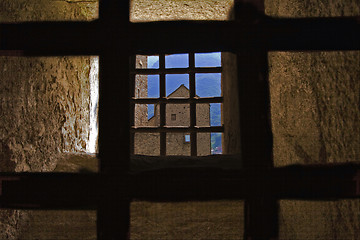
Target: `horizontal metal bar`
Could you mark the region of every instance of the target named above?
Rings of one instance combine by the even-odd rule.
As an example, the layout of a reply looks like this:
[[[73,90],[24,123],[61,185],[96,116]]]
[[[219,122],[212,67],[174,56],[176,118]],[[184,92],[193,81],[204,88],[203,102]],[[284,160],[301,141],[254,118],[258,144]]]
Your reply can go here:
[[[0,50],[21,50],[25,56],[52,56],[75,55],[99,55],[102,51],[102,43],[108,38],[107,34],[103,35],[99,32],[107,31],[105,29],[101,30],[101,25],[96,21],[91,22],[35,22],[7,24],[0,24]]]
[[[310,18],[297,18],[293,19],[289,18],[266,18],[261,27],[261,35],[266,36],[265,49],[272,51],[330,51],[353,50],[360,50],[360,16],[355,17]]]
[[[206,22],[196,21],[160,22],[138,23],[133,23],[131,28],[135,37],[132,42],[133,51],[137,54],[180,53],[193,52],[227,51],[234,52],[243,49],[257,49],[261,48],[268,51],[304,51],[308,50],[317,51],[360,50],[360,36],[359,32],[360,24],[359,17],[325,18],[274,18],[266,16],[254,16],[260,18],[257,20],[247,21],[246,17],[241,21],[234,21],[222,22],[210,21]]]
[[[359,32],[360,24],[359,17],[325,18],[300,18],[296,19],[274,18],[261,15],[258,21],[208,21],[184,21],[162,22],[132,23],[126,24],[121,28],[115,28],[98,21],[90,22],[43,22],[8,24],[0,24],[0,50],[23,50],[25,55],[100,55],[104,50],[109,49],[114,42],[114,35],[121,35],[122,42],[117,44],[128,47],[133,54],[146,54],[200,52],[226,51],[235,52],[241,49],[256,48],[260,47],[269,51],[307,51],[360,50],[360,36]]]
[[[312,166],[291,166],[266,170],[250,169],[227,170],[220,167],[183,167],[179,165],[169,168],[162,168],[151,165],[158,170],[143,171],[122,176],[117,175],[62,173],[0,173],[0,186],[2,190],[0,197],[0,208],[57,209],[96,209],[98,200],[109,194],[108,183],[112,181],[114,194],[119,195],[125,199],[133,198],[146,200],[165,201],[174,201],[228,199],[245,199],[251,197],[262,196],[266,194],[276,199],[313,199],[318,200],[352,198],[360,199],[360,164],[355,164]],[[152,161],[145,161],[148,166]],[[222,156],[218,155],[220,164]]]
[[[0,187],[1,191],[0,198],[0,208],[34,209],[96,209],[98,194],[98,189],[102,179],[96,174],[57,173],[0,173]]]
[[[133,98],[131,99],[131,103],[138,104],[156,104],[160,103],[175,104],[196,103],[200,103],[198,104],[205,103],[222,103],[223,101],[223,97],[211,97],[203,98],[197,97],[193,99],[189,98]]]
[[[169,127],[165,126],[163,127],[133,127],[131,128],[131,132],[139,132],[148,133],[167,132],[177,132],[181,133],[186,132],[186,133],[191,132],[222,132],[224,131],[224,127],[223,126],[219,126],[215,127],[214,126],[210,127]]]
[[[189,68],[176,68],[156,69],[136,69],[131,71],[132,74],[148,75],[165,74],[178,74],[197,73],[221,73],[222,71],[222,67],[198,67],[193,69]]]

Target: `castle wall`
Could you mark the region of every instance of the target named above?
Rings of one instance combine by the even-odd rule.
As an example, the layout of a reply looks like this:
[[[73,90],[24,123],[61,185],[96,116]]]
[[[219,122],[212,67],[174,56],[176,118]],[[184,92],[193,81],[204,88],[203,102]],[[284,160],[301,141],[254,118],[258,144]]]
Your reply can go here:
[[[276,166],[283,166],[291,164],[327,164],[351,162],[359,162],[360,156],[360,111],[359,107],[360,77],[360,51],[333,51],[331,52],[269,52],[270,78],[271,111],[274,140],[274,162]],[[360,200],[346,200],[318,201],[296,201],[284,200],[280,201],[280,239],[358,239],[360,232]],[[358,1],[352,0],[345,1],[341,0],[329,1],[312,0],[300,1],[272,1],[266,0],[266,14],[278,17],[319,17],[360,16],[360,6]]]
[[[223,96],[222,115],[222,119],[224,126],[224,131],[222,141],[223,154],[240,154],[241,145],[240,134],[240,127],[239,104],[238,89],[237,70],[236,55],[232,53],[222,53],[222,65],[223,69],[222,74],[222,90]]]
[[[70,152],[85,151],[89,133],[89,103],[90,99],[89,86],[90,63],[93,57],[0,57],[0,171],[10,172],[35,171],[52,171],[63,152]],[[46,21],[81,20],[91,20],[97,18],[97,1],[57,1],[1,0],[0,5],[0,22]],[[0,239],[17,239],[21,225],[26,216],[23,211],[13,210],[0,210]]]
[[[134,93],[136,98],[146,98],[148,95],[148,88],[147,75],[136,75],[135,84],[135,93]],[[146,104],[136,104],[135,107],[135,126],[144,126],[147,124],[148,118],[148,113],[147,115],[148,108]],[[142,69],[146,69],[147,67],[147,56],[139,55],[137,56],[136,57],[136,68]]]
[[[133,22],[156,21],[177,20],[227,20],[231,10],[234,0],[204,0],[206,1],[198,0],[181,0],[183,1],[175,0],[131,0],[131,10],[130,20]]]

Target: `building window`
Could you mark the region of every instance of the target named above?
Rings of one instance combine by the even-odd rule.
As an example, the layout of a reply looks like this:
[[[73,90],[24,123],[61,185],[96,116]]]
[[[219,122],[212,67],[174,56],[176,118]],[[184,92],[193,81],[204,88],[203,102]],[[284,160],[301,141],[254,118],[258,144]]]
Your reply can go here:
[[[185,144],[186,143],[190,143],[190,135],[188,134],[187,133],[184,137]]]
[[[221,118],[221,107],[223,100],[221,89],[221,75],[222,69],[220,52],[208,53],[162,54],[154,56],[137,55],[133,59],[133,63],[130,75],[133,88],[137,86],[140,90],[137,97],[133,95],[131,103],[132,111],[132,153],[146,155],[187,155],[196,156],[213,154],[215,149],[221,149],[223,128]],[[179,143],[184,143],[184,133],[189,133],[185,142],[192,144],[185,147],[179,146]],[[140,60],[143,65],[139,65]]]

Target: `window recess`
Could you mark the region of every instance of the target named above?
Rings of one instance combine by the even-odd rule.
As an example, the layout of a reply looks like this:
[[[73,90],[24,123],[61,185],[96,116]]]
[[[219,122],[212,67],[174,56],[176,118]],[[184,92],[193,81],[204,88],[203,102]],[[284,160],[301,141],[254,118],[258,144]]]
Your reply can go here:
[[[137,56],[132,58],[132,66],[130,71],[131,93],[135,91],[134,86],[143,86],[141,96],[149,96],[140,98],[133,96],[130,101],[131,107],[131,138],[132,139],[131,154],[137,153],[132,150],[135,148],[134,133],[160,133],[160,156],[172,155],[167,150],[167,135],[173,135],[179,133],[189,133],[190,137],[190,152],[192,156],[204,155],[204,146],[201,155],[197,148],[203,143],[198,143],[198,133],[205,133],[209,135],[209,140],[204,141],[209,147],[207,156],[214,152],[210,150],[211,143],[210,139],[212,133],[224,133],[224,127],[221,122],[221,107],[216,107],[218,120],[214,121],[210,120],[211,114],[211,106],[221,105],[223,102],[223,97],[221,91],[221,75],[222,71],[221,62],[221,53],[214,53],[218,60],[215,64],[208,64],[200,62],[201,58],[206,57],[206,53],[201,54],[195,53],[169,55],[163,54],[156,56],[135,55]],[[140,115],[135,106],[141,104],[154,104],[154,109],[147,109],[147,114],[153,117],[147,126],[140,126],[134,123],[139,120],[135,117]],[[197,94],[208,85],[214,86],[218,89],[216,93],[205,93],[200,96]],[[143,64],[140,69],[139,62]],[[148,67],[144,66],[149,61]],[[141,114],[146,115],[146,111]],[[202,136],[201,139],[207,139]]]

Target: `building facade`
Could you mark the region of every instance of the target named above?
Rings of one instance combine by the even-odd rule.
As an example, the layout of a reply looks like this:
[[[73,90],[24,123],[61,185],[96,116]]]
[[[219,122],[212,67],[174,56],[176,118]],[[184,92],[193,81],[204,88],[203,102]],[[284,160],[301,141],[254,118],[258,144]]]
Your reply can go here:
[[[190,104],[166,104],[166,126],[171,127],[176,127],[183,126],[188,127],[190,124]],[[152,155],[160,155],[160,133],[137,133],[135,136],[135,154]],[[167,155],[190,155],[191,151],[190,142],[190,133],[167,133],[166,141],[167,141],[166,149]],[[198,133],[197,138],[197,155],[201,156],[203,155],[211,155],[211,137],[210,133]],[[210,126],[210,104],[198,104],[196,109],[197,115],[197,126]],[[159,105],[154,106],[154,115],[147,120],[146,126],[158,127],[160,123],[160,116]],[[173,92],[167,98],[189,98],[189,90],[186,86],[182,85]],[[135,116],[143,116],[144,114],[140,113],[136,113]]]

